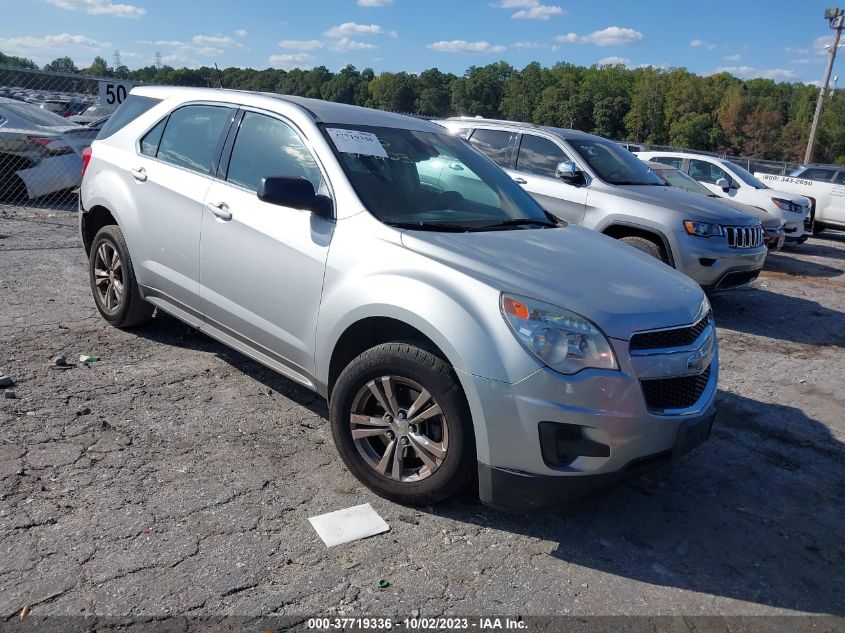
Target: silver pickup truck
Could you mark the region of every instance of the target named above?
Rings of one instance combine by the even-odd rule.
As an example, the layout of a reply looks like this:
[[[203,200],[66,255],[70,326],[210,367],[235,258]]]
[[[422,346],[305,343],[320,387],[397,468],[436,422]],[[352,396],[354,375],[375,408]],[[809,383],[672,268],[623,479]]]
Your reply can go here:
[[[760,221],[717,200],[691,194],[668,185],[630,152],[613,141],[578,131],[511,122],[462,117],[437,122],[462,136],[501,167],[549,212],[568,221],[616,238],[655,257],[685,273],[709,292],[745,285],[755,280],[763,266],[767,251]],[[457,179],[466,178],[456,169],[451,176]]]

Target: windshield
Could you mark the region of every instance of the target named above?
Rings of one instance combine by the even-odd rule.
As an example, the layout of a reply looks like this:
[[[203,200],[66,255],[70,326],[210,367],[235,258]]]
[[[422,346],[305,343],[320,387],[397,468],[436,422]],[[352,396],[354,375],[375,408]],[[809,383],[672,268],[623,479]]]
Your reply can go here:
[[[355,191],[373,215],[383,222],[409,228],[427,228],[431,230],[482,230],[487,228],[524,225],[528,228],[553,225],[541,207],[490,160],[472,148],[465,140],[447,132],[437,133],[394,128],[337,124],[322,127]]]
[[[738,178],[739,178],[746,184],[756,189],[768,189],[769,187],[749,172],[735,163],[728,161],[722,161],[722,164],[732,170]]]
[[[693,178],[687,174],[673,168],[666,169],[655,169],[655,172],[670,185],[683,189],[691,193],[710,196],[715,195]]]
[[[0,107],[36,126],[50,127],[61,126],[68,127],[76,124],[52,112],[37,107],[33,105],[22,103],[6,103],[0,104]]]
[[[664,186],[667,184],[653,172],[639,159],[626,149],[613,142],[597,140],[574,140],[568,139],[568,142],[601,179],[611,184],[620,185],[651,185]]]

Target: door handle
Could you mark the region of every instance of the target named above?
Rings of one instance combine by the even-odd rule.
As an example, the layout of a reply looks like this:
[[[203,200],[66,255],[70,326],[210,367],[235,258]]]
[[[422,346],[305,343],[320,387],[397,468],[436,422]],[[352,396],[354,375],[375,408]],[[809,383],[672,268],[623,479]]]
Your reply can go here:
[[[527,182],[524,178],[518,177],[514,178],[513,177],[513,181],[518,184],[523,185],[527,184]]]
[[[463,171],[464,169],[463,165],[457,164],[451,164],[450,163],[449,168],[455,171]]]
[[[227,204],[223,202],[219,203],[207,203],[206,206],[216,217],[222,220],[227,221],[231,220],[233,216],[232,215]]]
[[[142,167],[135,169],[129,169],[130,173],[136,181],[141,182],[146,182],[147,178],[146,170]]]

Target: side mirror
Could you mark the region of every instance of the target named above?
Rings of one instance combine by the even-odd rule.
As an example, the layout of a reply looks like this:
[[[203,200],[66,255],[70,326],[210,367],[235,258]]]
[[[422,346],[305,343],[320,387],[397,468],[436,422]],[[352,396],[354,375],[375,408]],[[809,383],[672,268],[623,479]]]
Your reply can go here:
[[[729,190],[731,187],[731,183],[728,179],[724,178],[719,178],[715,183],[716,186],[724,190]]]
[[[565,161],[558,164],[555,171],[556,177],[571,183],[584,182],[584,176],[583,172],[579,170],[576,164],[572,161]]]
[[[315,216],[325,219],[331,219],[333,214],[332,200],[327,196],[316,194],[312,183],[304,178],[268,176],[261,179],[257,193],[259,199],[266,203],[312,212]]]

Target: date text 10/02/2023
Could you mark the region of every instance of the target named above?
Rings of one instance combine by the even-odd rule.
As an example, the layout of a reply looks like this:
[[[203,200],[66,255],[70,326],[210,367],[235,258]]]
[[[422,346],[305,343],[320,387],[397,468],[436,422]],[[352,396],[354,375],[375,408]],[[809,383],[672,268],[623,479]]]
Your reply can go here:
[[[509,630],[527,630],[527,623],[519,617],[514,618],[504,617],[487,617],[467,618],[461,617],[449,618],[445,617],[429,618],[421,617],[407,618],[400,620],[391,618],[365,617],[335,617],[331,618],[310,618],[307,623],[308,629],[316,631],[353,630],[380,631],[389,631],[393,630],[404,631],[448,631],[469,630],[486,631]]]

